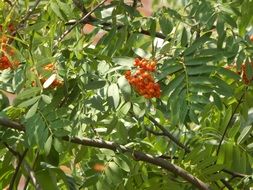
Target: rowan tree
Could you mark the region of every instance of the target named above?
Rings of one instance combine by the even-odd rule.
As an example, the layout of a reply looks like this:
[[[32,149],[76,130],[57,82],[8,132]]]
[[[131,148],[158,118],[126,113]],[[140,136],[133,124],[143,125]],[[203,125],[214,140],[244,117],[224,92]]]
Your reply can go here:
[[[253,135],[252,131],[253,115],[253,66],[253,4],[253,0],[216,1],[212,0],[152,1],[152,9],[143,12],[146,1],[140,0],[125,1],[121,0],[14,0],[1,0],[0,5],[0,123],[0,189],[35,189],[134,190],[187,190],[192,189],[213,190],[250,189],[253,185]]]

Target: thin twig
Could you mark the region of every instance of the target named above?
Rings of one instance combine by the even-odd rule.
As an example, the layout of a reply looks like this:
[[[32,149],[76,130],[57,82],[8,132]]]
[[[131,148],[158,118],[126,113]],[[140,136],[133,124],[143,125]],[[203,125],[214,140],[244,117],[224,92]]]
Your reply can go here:
[[[12,154],[20,159],[21,157],[22,156],[18,153],[20,152],[18,152],[13,149],[5,142],[2,143],[5,145],[5,146]]]
[[[102,5],[107,1],[105,0],[104,0],[101,2],[96,6],[89,12],[76,22],[75,23],[74,25],[73,25],[61,35],[57,41],[56,47],[65,37],[66,35],[67,37],[67,33],[68,34],[79,24],[83,22],[86,22],[87,18]]]
[[[36,1],[32,7],[30,8],[25,16],[20,22],[18,26],[19,28],[21,26],[26,22],[33,12],[37,7],[41,0],[36,0]]]
[[[171,140],[177,145],[183,149],[188,153],[190,152],[189,148],[187,147],[183,144],[177,139],[163,126],[155,120],[152,116],[148,115],[145,116],[156,126],[165,134],[163,135],[167,137]]]
[[[233,111],[226,127],[224,132],[223,133],[223,134],[220,141],[217,149],[216,156],[220,155],[219,154],[219,153],[221,146],[226,134],[229,127],[233,119],[234,115],[236,112],[239,106],[242,102],[242,100],[245,94],[245,91],[240,98],[238,102],[238,103]]]
[[[95,26],[101,27],[102,25],[102,29],[106,31],[110,31],[112,28],[112,23],[104,22],[103,22],[100,20],[94,17],[91,17],[87,18],[87,20],[85,20],[81,23],[85,24],[87,23],[92,25]],[[149,36],[151,36],[151,35],[150,31],[142,29],[141,29],[137,31],[132,31],[134,32]],[[162,39],[166,39],[166,36],[163,34],[159,32],[155,32],[155,37]],[[68,22],[64,25],[73,25],[77,23],[79,21],[73,20],[72,20]],[[123,25],[116,25],[117,30],[121,29],[121,28],[125,26]],[[172,39],[168,39],[169,42]]]
[[[225,186],[221,189],[224,189],[226,186],[228,190],[234,190],[234,188],[228,183],[230,182],[225,181],[227,180],[221,179],[221,181],[224,185]]]
[[[164,136],[166,135],[162,132],[155,131],[147,127],[145,127],[145,130],[152,134],[154,134],[156,136]]]
[[[83,24],[87,24],[86,23],[90,24],[94,26],[102,26],[102,29],[106,31],[110,31],[112,28],[113,23],[104,22],[101,20],[97,18],[90,15],[87,18],[80,22]],[[78,9],[84,14],[86,14],[89,12],[85,8],[80,0],[73,0],[73,2]],[[149,36],[154,35],[149,32],[151,31],[145,30],[141,28],[139,31],[133,31],[135,32]],[[166,39],[168,37],[163,34],[159,32],[155,32],[155,37],[162,39]],[[75,25],[80,23],[79,20],[72,20],[68,22],[64,25]],[[118,25],[120,24],[116,25],[117,30],[118,30],[125,26],[123,25]],[[139,0],[135,0],[133,3],[133,6],[137,5]],[[168,41],[170,40],[169,38]]]
[[[37,181],[36,177],[35,176],[35,172],[33,170],[25,160],[24,162],[24,167],[26,170],[28,174],[30,179],[31,179],[32,183],[34,186],[36,190],[42,190],[41,186],[40,185]]]
[[[15,169],[15,171],[12,177],[10,182],[9,189],[12,190],[14,189],[15,182],[20,168],[24,159],[25,156],[28,150],[29,149],[25,149],[25,150],[22,155],[13,149],[11,147],[7,146],[6,145],[7,145],[5,142],[5,146],[7,147],[8,150],[18,159],[18,163]]]
[[[34,4],[27,12],[23,19],[22,19],[16,27],[16,29],[12,32],[11,36],[13,37],[8,40],[8,44],[11,44],[13,42],[14,38],[16,35],[19,29],[21,29],[26,21],[28,20],[32,13],[37,7],[41,0],[37,0]]]
[[[34,171],[36,163],[39,157],[39,151],[37,150],[35,158],[33,162],[32,169]],[[29,175],[26,180],[23,190],[26,190],[29,184],[31,178],[30,175]]]
[[[229,169],[222,169],[223,172],[230,174],[233,178],[237,177],[242,178],[249,177],[250,175],[240,173],[228,170]]]

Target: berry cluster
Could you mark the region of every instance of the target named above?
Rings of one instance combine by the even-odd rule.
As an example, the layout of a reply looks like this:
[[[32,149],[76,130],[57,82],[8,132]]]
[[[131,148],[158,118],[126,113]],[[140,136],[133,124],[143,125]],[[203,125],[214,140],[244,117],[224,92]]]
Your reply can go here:
[[[136,72],[132,74],[130,70],[126,71],[125,73],[125,77],[128,81],[138,93],[148,99],[154,97],[159,98],[161,94],[160,85],[157,83],[155,81],[152,74],[156,69],[156,62],[152,60],[153,61],[148,61],[150,60],[136,58],[134,62],[134,66],[138,67],[137,68]]]
[[[0,42],[1,52],[2,52],[0,56],[0,70],[4,70],[10,68],[14,68],[18,66],[19,64],[19,62],[17,61],[12,61],[11,62],[10,57],[13,57],[15,53],[13,49],[8,46],[8,38],[3,34],[0,38]],[[13,24],[9,24],[8,27],[8,32],[12,33],[13,32],[15,31],[15,28]],[[3,28],[1,24],[0,27],[0,32],[3,32]]]

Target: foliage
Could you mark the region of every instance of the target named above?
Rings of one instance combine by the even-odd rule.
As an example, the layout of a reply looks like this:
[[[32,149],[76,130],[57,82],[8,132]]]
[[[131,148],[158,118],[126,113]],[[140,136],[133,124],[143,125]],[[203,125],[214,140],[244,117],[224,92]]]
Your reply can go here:
[[[26,189],[119,189],[151,189],[205,189],[204,185],[196,186],[192,180],[184,178],[184,174],[194,176],[212,189],[249,189],[253,184],[253,115],[252,111],[253,105],[253,69],[252,65],[253,47],[252,37],[253,33],[253,1],[249,0],[222,1],[202,0],[167,1],[162,4],[158,1],[153,1],[153,15],[144,17],[140,12],[141,1],[125,2],[121,0],[104,1],[78,0],[40,0],[10,1],[0,1],[1,39],[0,90],[0,188],[11,187],[16,188],[22,176],[26,179]],[[132,87],[125,75],[126,71],[137,72],[134,63],[135,58],[155,61],[156,71],[148,75],[153,84],[159,84],[156,89],[158,95],[148,97],[141,94],[138,86]],[[159,165],[162,160],[184,169],[183,174]],[[16,100],[9,102],[7,92],[14,94]],[[148,156],[138,158],[142,154],[153,155],[151,162]],[[84,32],[89,25],[93,26],[91,31]],[[83,138],[89,139],[84,143],[78,140]],[[142,80],[140,75],[137,80]],[[145,83],[140,84],[145,88]]]

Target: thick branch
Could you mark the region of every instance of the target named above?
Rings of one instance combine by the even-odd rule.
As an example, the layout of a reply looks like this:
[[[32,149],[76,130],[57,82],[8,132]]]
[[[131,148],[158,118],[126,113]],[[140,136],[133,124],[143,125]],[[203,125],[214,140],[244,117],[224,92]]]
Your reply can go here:
[[[78,144],[100,148],[104,148],[116,151],[118,150],[124,153],[129,152],[127,153],[132,153],[131,154],[135,160],[139,161],[143,161],[158,166],[171,172],[181,177],[186,180],[200,189],[205,190],[210,190],[209,186],[180,167],[176,165],[170,163],[163,159],[151,156],[142,152],[129,149],[121,145],[111,142],[99,140],[93,140],[88,138],[84,138],[80,139],[75,137],[71,138],[67,136],[66,136],[62,139],[76,144]]]
[[[151,156],[142,152],[127,148],[125,146],[117,144],[113,142],[94,139],[90,139],[85,137],[81,139],[76,137],[72,137],[66,136],[62,138],[62,139],[69,142],[81,145],[89,146],[98,148],[102,148],[109,149],[115,151],[119,151],[123,153],[131,153],[132,157],[136,160],[138,161],[142,161],[158,166],[171,172],[181,177],[189,182],[201,190],[210,190],[209,186],[199,179],[190,174],[185,170],[180,167],[169,162],[161,158]],[[1,125],[6,124],[3,126],[22,131],[25,131],[25,127],[21,125],[20,124],[18,128],[16,123],[13,124],[13,122],[6,119],[2,123],[1,120],[4,118],[0,118],[0,122]]]
[[[0,125],[9,127],[10,128],[15,129],[19,131],[23,131],[25,130],[24,126],[23,126],[20,124],[14,121],[12,121],[8,119],[1,116],[0,117]]]

